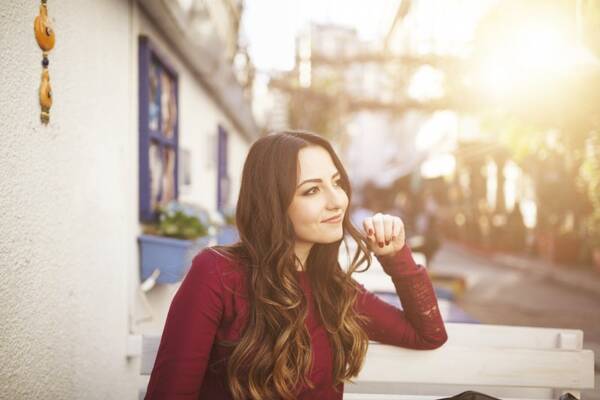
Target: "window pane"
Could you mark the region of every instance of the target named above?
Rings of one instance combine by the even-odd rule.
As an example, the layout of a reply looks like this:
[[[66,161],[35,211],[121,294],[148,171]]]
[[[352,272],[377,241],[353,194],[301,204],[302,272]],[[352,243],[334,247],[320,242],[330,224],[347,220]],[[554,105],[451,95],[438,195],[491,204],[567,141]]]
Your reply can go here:
[[[158,91],[159,77],[159,66],[154,62],[150,64],[149,73],[149,117],[148,126],[151,131],[158,131],[159,127],[159,120],[160,108]]]
[[[177,109],[175,85],[173,81],[166,71],[164,69],[161,74],[161,104],[162,130],[163,136],[169,139],[173,138],[175,133],[175,127],[177,119]]]
[[[150,208],[153,212],[158,207],[162,196],[162,174],[163,168],[162,163],[160,146],[156,142],[151,142],[149,149],[149,169],[150,191],[150,199],[151,201]]]
[[[174,149],[168,148],[163,149],[163,198],[162,200],[165,204],[175,199],[175,162],[176,158]]]

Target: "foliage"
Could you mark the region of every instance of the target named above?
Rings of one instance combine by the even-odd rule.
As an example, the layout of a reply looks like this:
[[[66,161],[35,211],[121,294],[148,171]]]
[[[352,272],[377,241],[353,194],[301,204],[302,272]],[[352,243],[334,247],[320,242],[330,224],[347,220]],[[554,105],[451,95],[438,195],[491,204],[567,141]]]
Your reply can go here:
[[[564,230],[567,225],[569,230],[579,230],[578,225],[590,210],[590,204],[588,199],[586,185],[582,183],[580,177],[586,140],[589,135],[589,131],[572,129],[565,126],[559,128],[551,125],[537,122],[505,112],[488,113],[483,121],[484,130],[497,133],[499,142],[510,152],[512,158],[534,182],[538,211],[538,228],[557,231]]]
[[[542,156],[547,149],[546,132],[538,126],[532,123],[515,118],[511,118],[504,116],[504,122],[487,118],[485,122],[489,125],[494,125],[487,128],[500,132],[499,141],[511,152],[514,161],[518,163],[523,169],[527,169],[528,163],[533,156]]]
[[[585,159],[581,167],[580,172],[582,180],[586,187],[587,195],[592,206],[593,210],[587,221],[587,231],[592,247],[600,248],[600,126],[591,132],[587,142]]]
[[[208,235],[210,225],[207,213],[203,210],[194,206],[171,201],[166,207],[159,208],[158,222],[154,224],[145,227],[144,232],[150,234],[188,240],[193,240]]]

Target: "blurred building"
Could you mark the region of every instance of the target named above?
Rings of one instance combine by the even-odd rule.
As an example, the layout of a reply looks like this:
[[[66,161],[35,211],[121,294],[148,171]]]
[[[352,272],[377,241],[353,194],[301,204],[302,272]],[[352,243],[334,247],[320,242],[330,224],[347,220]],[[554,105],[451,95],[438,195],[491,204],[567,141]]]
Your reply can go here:
[[[419,175],[422,181],[430,180],[440,187],[434,190],[445,203],[457,208],[452,209],[446,217],[462,226],[478,225],[480,215],[495,212],[505,213],[505,178],[504,169],[508,156],[507,151],[499,142],[495,131],[482,125],[479,105],[472,95],[472,78],[468,72],[477,32],[482,20],[498,2],[494,0],[485,1],[461,0],[449,1],[442,4],[431,0],[412,0],[402,16],[394,21],[386,38],[386,50],[405,61],[409,68],[405,70],[406,87],[403,93],[416,101],[433,103],[440,106],[427,112],[413,111],[419,115],[420,123],[415,130],[417,148],[423,152],[422,162],[419,167]],[[511,174],[511,193],[514,198],[519,172]],[[478,226],[473,232],[473,237],[484,237]],[[492,221],[485,221],[491,226]]]
[[[402,123],[395,117],[400,105],[396,89],[399,82],[394,75],[394,66],[383,54],[383,43],[361,41],[354,29],[344,27],[320,24],[313,24],[297,37],[295,69],[271,78],[270,90],[278,94],[280,104],[287,106],[290,127],[311,130],[325,135],[336,142],[354,181],[359,187],[374,179],[381,185],[388,184],[399,175],[405,174],[411,168],[403,164],[401,173],[396,172],[397,167],[392,160],[397,158],[399,147],[404,158],[411,158],[414,167],[411,138],[402,135],[398,126]],[[390,173],[390,165],[395,172]]]
[[[392,204],[396,192],[400,190],[421,190],[422,181],[444,178],[453,179],[457,169],[468,168],[471,174],[484,173],[483,198],[491,198],[492,207],[503,205],[504,169],[505,154],[494,160],[493,154],[504,154],[495,131],[482,126],[477,102],[471,94],[470,82],[466,73],[476,34],[482,20],[498,2],[494,1],[455,0],[442,4],[432,0],[401,1],[385,36],[379,41],[361,41],[354,29],[315,23],[297,37],[295,66],[292,71],[273,77],[270,84],[271,91],[277,94],[281,110],[287,106],[290,126],[316,131],[326,135],[338,142],[345,162],[357,187],[376,187],[380,197],[388,190],[388,206]],[[462,142],[475,144],[460,152],[461,160],[456,159],[456,152]],[[494,194],[488,194],[487,187],[494,186],[493,179],[499,179]],[[498,172],[488,176],[486,170],[495,167]],[[470,200],[478,204],[478,198]]]
[[[154,212],[154,207],[173,199],[194,204],[212,212],[234,205],[243,162],[251,142],[259,136],[247,93],[252,84],[252,66],[238,42],[238,26],[243,7],[239,0],[205,1],[195,0],[141,1],[114,0],[94,2],[64,1],[47,3],[57,45],[49,53],[49,72],[53,101],[48,126],[40,122],[39,92],[42,54],[31,28],[41,2],[3,2],[0,11],[3,33],[0,54],[2,101],[2,156],[0,160],[2,223],[4,230],[0,247],[2,320],[2,357],[0,398],[133,399],[144,384],[139,375],[139,354],[135,335],[147,332],[160,333],[176,284],[159,285],[141,297],[138,244],[142,221]]]
[[[276,80],[287,79],[287,72],[281,71],[273,71],[268,74],[261,74],[259,78],[260,84],[255,86],[253,102],[254,112],[258,123],[265,132],[273,132],[285,130],[290,128],[290,94],[285,90],[275,87],[269,87],[269,80]]]
[[[375,188],[378,198],[387,198],[380,207],[391,207],[398,191],[422,192],[425,181],[437,181],[438,192],[445,192],[444,185],[453,184],[458,192],[465,185],[462,195],[466,208],[480,209],[482,200],[486,203],[485,210],[504,213],[507,204],[510,210],[519,199],[524,201],[528,221],[535,219],[530,184],[518,166],[509,162],[506,148],[498,141],[498,131],[482,123],[481,104],[473,93],[473,80],[469,71],[481,23],[497,5],[497,1],[456,0],[441,4],[432,0],[401,1],[384,38],[378,42],[362,42],[354,29],[345,27],[315,24],[297,37],[295,69],[272,78],[270,88],[278,94],[280,109],[288,108],[289,123],[292,127],[312,130],[328,136],[339,144],[342,155],[357,188]]]

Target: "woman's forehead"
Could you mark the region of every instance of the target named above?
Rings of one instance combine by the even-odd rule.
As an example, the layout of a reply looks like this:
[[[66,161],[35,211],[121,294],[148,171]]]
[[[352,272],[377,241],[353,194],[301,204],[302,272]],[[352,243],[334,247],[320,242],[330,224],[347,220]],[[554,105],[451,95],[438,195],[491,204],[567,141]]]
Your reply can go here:
[[[298,154],[298,180],[300,181],[305,179],[322,178],[330,178],[337,170],[337,169],[329,153],[323,147],[317,146],[310,146],[301,149]]]

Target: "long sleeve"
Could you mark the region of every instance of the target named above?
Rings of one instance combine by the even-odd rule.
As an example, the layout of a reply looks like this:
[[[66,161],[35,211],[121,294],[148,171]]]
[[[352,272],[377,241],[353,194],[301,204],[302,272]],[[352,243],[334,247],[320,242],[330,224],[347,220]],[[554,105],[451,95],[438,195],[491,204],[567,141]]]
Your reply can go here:
[[[146,399],[198,399],[214,339],[223,311],[223,286],[216,255],[208,250],[205,250],[194,258],[192,265],[171,303],[158,352],[148,386]]]
[[[425,268],[415,264],[409,247],[406,245],[393,256],[377,257],[385,271],[391,277],[402,305],[403,311],[383,301],[362,286],[356,305],[358,313],[366,316],[369,320],[366,326],[366,331],[370,339],[386,344],[416,349],[435,349],[446,343],[447,335],[439,309],[433,286]]]

